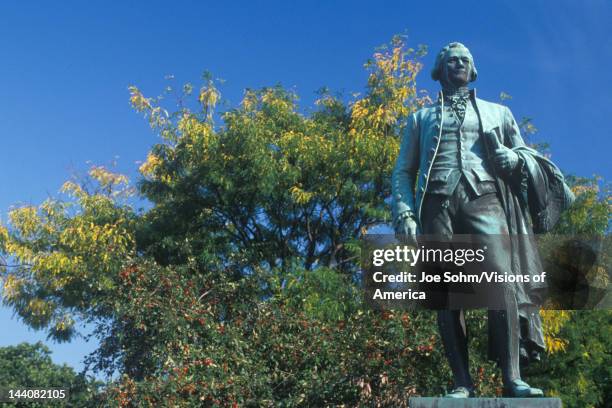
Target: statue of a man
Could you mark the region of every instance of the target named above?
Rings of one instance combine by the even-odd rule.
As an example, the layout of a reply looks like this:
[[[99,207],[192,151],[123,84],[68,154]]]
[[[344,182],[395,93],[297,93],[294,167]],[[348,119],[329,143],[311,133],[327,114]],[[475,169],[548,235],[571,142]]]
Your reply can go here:
[[[513,115],[507,107],[476,98],[474,90],[468,90],[468,84],[478,77],[471,53],[462,43],[453,42],[444,47],[437,57],[431,78],[441,83],[442,89],[437,102],[412,114],[409,118],[392,178],[394,227],[398,238],[416,243],[418,234],[450,236],[454,234],[472,234],[531,237],[533,233],[549,230],[573,198],[559,170],[547,159],[525,145]],[[488,310],[489,342],[489,355],[501,368],[505,395],[513,397],[538,397],[543,395],[542,390],[530,386],[520,379],[519,358],[537,355],[544,347],[537,300],[533,296],[541,287],[517,284],[502,292],[503,310]],[[438,323],[447,358],[454,377],[454,388],[446,397],[466,398],[474,395],[474,386],[469,372],[466,328],[462,310],[438,310]],[[518,239],[510,247],[501,245],[488,251],[494,255],[492,271],[537,274],[542,271],[537,250],[530,240]]]

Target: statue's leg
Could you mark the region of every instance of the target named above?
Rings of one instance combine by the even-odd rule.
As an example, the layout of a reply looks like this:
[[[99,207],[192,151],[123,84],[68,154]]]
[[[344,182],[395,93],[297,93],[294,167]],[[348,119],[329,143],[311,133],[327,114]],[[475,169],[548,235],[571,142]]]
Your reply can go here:
[[[465,387],[470,393],[474,387],[469,371],[468,346],[467,348],[468,337],[463,312],[458,310],[438,310],[437,315],[438,326],[447,359],[452,371],[454,380],[454,388]],[[434,236],[434,245],[445,245],[436,241],[435,237],[447,239],[451,238],[453,233],[454,201],[454,196],[449,196],[435,194],[426,196],[423,208],[422,223],[423,233]]]
[[[512,271],[511,262],[511,249],[507,224],[504,211],[496,194],[486,194],[477,196],[464,189],[465,196],[459,209],[457,217],[462,222],[459,228],[463,233],[473,234],[480,244],[487,246],[487,255],[481,269],[503,273]],[[518,307],[514,285],[497,283],[489,288],[492,292],[488,294],[492,298],[501,300],[501,306],[488,311],[489,341],[491,355],[497,362],[501,370],[504,384],[507,388],[517,389],[516,383],[521,391],[513,394],[537,395],[539,390],[531,388],[521,381],[519,365],[519,351],[520,325]]]
[[[453,235],[452,210],[451,206],[452,198],[447,195],[439,194],[429,194],[425,196],[421,219],[421,230],[423,234],[419,238],[419,244],[425,246],[426,248],[444,250],[451,247],[450,241]],[[448,288],[446,283],[440,282],[434,282],[430,283],[420,283],[419,288],[427,294],[427,300],[426,305],[430,308],[437,310],[448,308]],[[441,276],[446,269],[443,263],[431,263],[422,264],[423,272],[433,276]]]
[[[465,387],[472,391],[473,383],[469,373],[469,366],[467,340],[467,335],[463,311],[451,310],[438,310],[438,324],[440,333],[444,347],[446,356],[452,371],[454,379],[455,387]]]
[[[497,362],[501,370],[504,384],[509,384],[515,380],[520,380],[519,359],[519,322],[518,309],[514,301],[514,307],[509,303],[507,310],[488,310],[488,319],[490,342],[496,345],[496,350]]]

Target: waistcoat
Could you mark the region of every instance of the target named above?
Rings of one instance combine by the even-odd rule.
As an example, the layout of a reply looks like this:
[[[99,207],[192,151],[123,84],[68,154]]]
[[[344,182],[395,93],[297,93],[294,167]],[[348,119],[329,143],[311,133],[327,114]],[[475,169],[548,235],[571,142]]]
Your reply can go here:
[[[431,170],[437,155],[441,135],[442,125],[447,115],[443,96],[441,92],[438,101],[413,113],[409,117],[404,131],[396,164],[392,174],[392,209],[394,221],[400,215],[411,210],[419,221],[424,197],[429,191]],[[511,112],[507,107],[477,98],[473,89],[471,95],[479,121],[481,137],[485,140],[511,148],[524,145],[518,126]],[[483,173],[482,180],[490,174]]]
[[[479,130],[479,118],[470,98],[467,104],[464,118],[461,123],[451,106],[445,104],[439,147],[430,174],[428,193],[451,195],[454,191],[462,176],[464,177],[471,191],[477,195],[491,192],[495,190],[494,179],[486,160],[485,148]]]

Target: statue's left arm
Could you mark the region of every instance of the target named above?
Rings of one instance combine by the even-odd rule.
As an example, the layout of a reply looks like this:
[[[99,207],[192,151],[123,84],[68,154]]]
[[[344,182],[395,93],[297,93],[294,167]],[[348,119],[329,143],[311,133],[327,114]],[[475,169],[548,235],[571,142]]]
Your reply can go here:
[[[525,143],[521,135],[519,127],[514,117],[509,108],[505,107],[504,106],[503,128],[505,137],[504,144],[509,147],[514,149],[515,148],[525,146]]]
[[[534,232],[548,232],[557,222],[561,213],[571,205],[574,200],[574,195],[565,182],[562,173],[554,163],[535,150],[527,146],[522,138],[517,123],[509,109],[505,107],[504,118],[504,143],[509,149],[518,159],[510,173],[510,178],[517,189],[516,192],[523,197],[523,202],[528,205],[532,217]]]

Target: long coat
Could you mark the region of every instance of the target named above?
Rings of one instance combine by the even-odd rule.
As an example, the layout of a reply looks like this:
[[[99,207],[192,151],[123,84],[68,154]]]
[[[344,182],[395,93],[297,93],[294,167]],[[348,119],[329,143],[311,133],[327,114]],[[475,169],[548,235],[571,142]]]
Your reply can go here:
[[[515,119],[507,107],[479,99],[472,89],[471,94],[480,122],[480,133],[484,140],[486,151],[491,152],[502,144],[519,154],[519,166],[513,173],[512,180],[495,175],[498,194],[506,215],[512,245],[511,254],[513,273],[534,275],[542,272],[542,266],[533,236],[533,230],[530,219],[537,220],[538,232],[545,232],[553,227],[560,215],[573,201],[573,196],[567,187],[559,170],[554,164],[534,150],[526,146]],[[444,110],[442,93],[440,93],[437,104],[421,109],[410,116],[402,140],[400,150],[392,177],[393,220],[407,211],[413,212],[420,226],[422,205],[428,186],[430,174],[440,143]],[[545,284],[521,283],[514,286],[520,316],[523,320],[521,331],[521,341],[527,350],[544,351],[544,340],[538,306],[544,301]],[[495,360],[494,351],[490,346],[489,356]],[[556,203],[548,208],[547,203]]]

